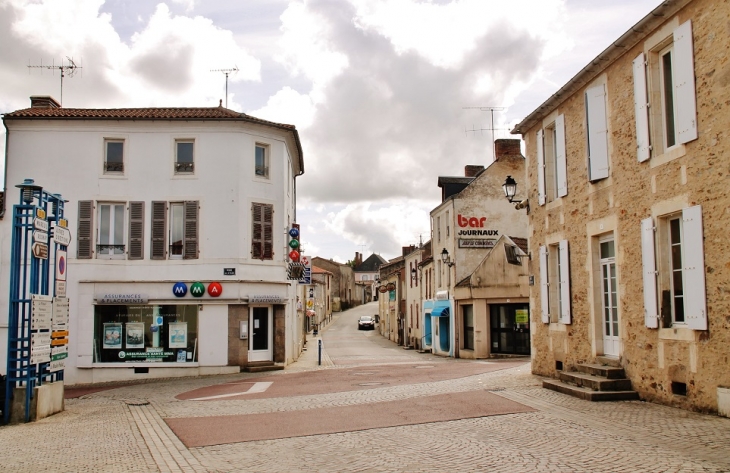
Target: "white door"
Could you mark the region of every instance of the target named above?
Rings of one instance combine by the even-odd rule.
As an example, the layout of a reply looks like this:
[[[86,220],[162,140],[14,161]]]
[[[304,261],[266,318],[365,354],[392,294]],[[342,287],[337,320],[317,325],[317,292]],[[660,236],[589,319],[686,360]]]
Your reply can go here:
[[[271,306],[263,306],[261,307],[252,307],[250,310],[249,332],[250,330],[248,361],[273,361],[273,312]]]
[[[617,302],[617,286],[615,256],[614,239],[601,240],[600,243],[601,287],[602,303],[603,325],[603,338],[604,356],[619,357],[619,328]]]

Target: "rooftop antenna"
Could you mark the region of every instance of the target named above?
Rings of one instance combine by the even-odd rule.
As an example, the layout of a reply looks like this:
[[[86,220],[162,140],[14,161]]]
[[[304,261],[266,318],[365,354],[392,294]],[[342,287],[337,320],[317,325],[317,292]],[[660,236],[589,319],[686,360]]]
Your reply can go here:
[[[82,66],[77,66],[73,59],[67,56],[66,59],[68,64],[64,64],[63,60],[61,61],[61,65],[57,66],[55,64],[55,59],[52,63],[52,65],[43,65],[41,60],[41,65],[31,65],[30,62],[28,66],[30,74],[30,69],[37,68],[43,69],[58,70],[60,71],[60,85],[61,89],[60,96],[60,101],[61,107],[63,104],[63,79],[66,74],[69,77],[73,77],[78,69],[82,69]]]
[[[225,88],[226,104],[226,108],[228,108],[228,80],[229,74],[234,73],[239,71],[238,67],[234,66],[233,68],[223,69],[214,69],[210,71],[213,72],[223,72],[225,75]]]
[[[480,106],[478,107],[463,107],[463,109],[477,109],[481,111],[489,111],[491,115],[491,128],[483,128],[477,129],[473,126],[471,130],[465,130],[465,133],[471,132],[482,131],[491,131],[492,143],[493,159],[496,159],[495,138],[495,131],[501,131],[505,129],[494,129],[494,111],[504,111],[505,107]]]

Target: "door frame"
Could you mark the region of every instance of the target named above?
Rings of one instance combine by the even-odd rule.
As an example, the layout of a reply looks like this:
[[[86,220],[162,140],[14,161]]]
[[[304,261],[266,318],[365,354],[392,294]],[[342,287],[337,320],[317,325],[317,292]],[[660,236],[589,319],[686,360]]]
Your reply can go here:
[[[273,323],[273,305],[254,305],[249,307],[249,333],[248,360],[249,362],[258,361],[273,361],[273,334],[274,330]],[[267,334],[268,338],[267,343],[267,349],[263,350],[253,350],[254,336],[254,310],[262,308],[267,309]]]
[[[598,265],[599,267],[600,317],[603,352],[604,356],[619,358],[620,354],[620,347],[621,343],[620,332],[621,334],[618,305],[618,271],[615,254],[616,250],[616,243],[613,233],[604,236],[598,239]],[[618,335],[610,335],[606,333],[606,313],[604,287],[604,268],[610,268],[612,265],[615,277],[614,285],[610,289],[616,292],[615,308],[612,301],[612,307],[615,311],[615,322]],[[601,256],[601,243],[612,242],[614,250],[614,256],[603,258]],[[609,274],[609,284],[611,283]]]

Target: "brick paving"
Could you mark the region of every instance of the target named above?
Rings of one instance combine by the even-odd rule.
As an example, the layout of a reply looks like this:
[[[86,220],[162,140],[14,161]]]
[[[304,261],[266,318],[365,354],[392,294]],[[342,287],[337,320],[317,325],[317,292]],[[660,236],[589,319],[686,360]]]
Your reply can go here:
[[[528,363],[520,366],[454,379],[407,385],[375,386],[365,390],[248,400],[180,401],[175,395],[214,384],[262,377],[257,373],[156,381],[97,392],[66,400],[66,411],[34,423],[0,427],[0,471],[25,472],[49,471],[84,472],[431,472],[436,471],[549,472],[730,472],[730,419],[636,401],[592,403],[540,388],[540,378],[532,375]],[[371,404],[391,401],[408,403],[409,399],[482,390],[536,410],[528,412],[337,433],[186,448],[167,425],[164,419],[255,414]],[[315,370],[344,370],[323,352],[323,365],[317,365],[317,352],[310,347],[299,362],[283,371],[269,374],[271,380],[288,373]],[[452,360],[405,351],[393,353],[393,362],[452,363],[475,363],[462,360]],[[368,365],[375,360],[361,360],[363,380],[367,380],[367,366],[389,366],[385,364]]]

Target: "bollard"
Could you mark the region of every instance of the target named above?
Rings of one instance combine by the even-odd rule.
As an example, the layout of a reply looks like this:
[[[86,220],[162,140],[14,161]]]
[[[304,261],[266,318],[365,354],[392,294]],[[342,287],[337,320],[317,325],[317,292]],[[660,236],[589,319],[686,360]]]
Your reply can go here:
[[[318,365],[321,365],[322,351],[322,339],[318,340]]]

